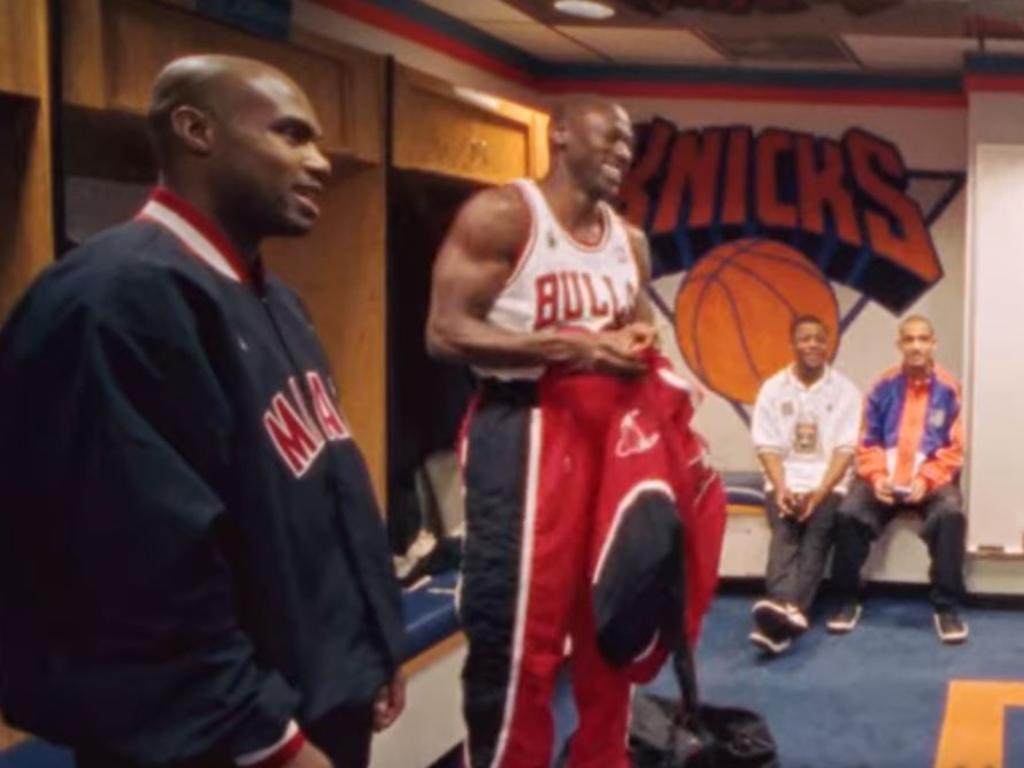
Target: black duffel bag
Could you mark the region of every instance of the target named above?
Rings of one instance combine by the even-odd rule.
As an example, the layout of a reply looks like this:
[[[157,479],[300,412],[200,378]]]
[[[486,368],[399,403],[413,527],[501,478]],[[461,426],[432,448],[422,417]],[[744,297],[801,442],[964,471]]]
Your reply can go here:
[[[705,704],[698,706],[695,717],[682,718],[677,701],[639,693],[634,699],[630,735],[630,757],[633,768],[775,768],[779,766],[774,740],[765,721],[754,712],[736,707],[718,707]]]
[[[672,663],[681,693],[680,702],[645,694],[634,696],[630,733],[630,755],[633,768],[776,768],[780,765],[774,740],[766,721],[755,712],[737,707],[722,707],[701,703],[698,694],[693,658],[685,640],[680,640],[673,654]]]

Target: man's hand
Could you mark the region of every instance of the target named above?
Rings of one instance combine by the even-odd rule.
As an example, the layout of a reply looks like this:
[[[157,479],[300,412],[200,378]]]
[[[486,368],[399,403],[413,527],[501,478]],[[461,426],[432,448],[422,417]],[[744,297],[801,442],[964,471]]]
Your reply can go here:
[[[789,517],[798,517],[799,501],[798,496],[785,488],[777,488],[774,489],[774,500],[779,512],[780,516],[784,518]]]
[[[658,340],[658,334],[654,325],[650,323],[637,321],[629,324],[621,330],[630,337],[630,342],[629,349],[634,354],[641,354],[656,347]]]
[[[912,481],[910,493],[905,498],[906,503],[913,505],[921,502],[927,494],[928,489],[927,484],[923,478],[917,477]]]
[[[639,375],[648,369],[641,356],[645,343],[649,344],[647,332],[642,328],[633,328],[638,325],[645,326],[647,324],[632,324],[620,329],[595,333],[575,332],[567,332],[565,336],[573,338],[578,347],[578,351],[576,367],[581,370],[594,371],[624,376]]]
[[[298,753],[290,760],[282,765],[282,768],[334,768],[333,763],[318,749],[310,742],[306,741]]]
[[[829,491],[819,487],[808,493],[803,496],[801,508],[797,516],[798,521],[804,522],[810,519],[820,505],[829,495]]]
[[[895,498],[892,485],[888,478],[884,477],[878,477],[873,484],[873,491],[876,498],[881,502],[886,505],[892,506],[895,502]]]
[[[380,689],[374,703],[374,719],[373,726],[375,731],[383,731],[395,722],[405,707],[406,684],[400,670],[390,683]]]

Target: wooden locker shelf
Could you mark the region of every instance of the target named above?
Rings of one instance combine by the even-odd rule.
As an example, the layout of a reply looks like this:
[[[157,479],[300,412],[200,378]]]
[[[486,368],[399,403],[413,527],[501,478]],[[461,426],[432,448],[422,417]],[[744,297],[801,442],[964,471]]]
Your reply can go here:
[[[381,125],[378,95],[374,87],[379,63],[374,57],[334,47],[331,53],[266,40],[165,4],[140,0],[63,0],[65,37],[64,100],[77,106],[142,114],[147,110],[151,83],[163,66],[172,59],[191,53],[216,52],[257,58],[278,67],[294,78],[307,92],[322,124],[325,149],[332,154],[373,162],[380,161],[379,130]]]

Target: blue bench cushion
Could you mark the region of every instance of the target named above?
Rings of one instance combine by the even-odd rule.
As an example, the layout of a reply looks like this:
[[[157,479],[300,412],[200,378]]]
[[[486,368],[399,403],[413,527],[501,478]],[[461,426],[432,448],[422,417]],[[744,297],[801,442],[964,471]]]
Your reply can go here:
[[[726,487],[727,499],[727,504],[748,505],[763,505],[765,500],[763,475],[758,471],[731,471],[723,473],[723,479]]]
[[[455,570],[430,577],[420,582],[412,589],[403,590],[402,603],[403,615],[406,631],[404,654],[406,660],[412,658],[457,632],[460,627],[455,608],[455,591],[458,574]]]

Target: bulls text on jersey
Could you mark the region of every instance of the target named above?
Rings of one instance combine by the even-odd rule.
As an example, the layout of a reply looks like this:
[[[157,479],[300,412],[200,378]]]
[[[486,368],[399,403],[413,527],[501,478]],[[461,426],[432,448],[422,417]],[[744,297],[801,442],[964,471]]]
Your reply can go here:
[[[534,330],[552,327],[570,326],[576,321],[586,318],[608,318],[608,325],[618,327],[627,322],[636,297],[636,286],[631,283],[625,283],[625,296],[617,296],[616,284],[612,276],[583,271],[558,271],[540,275],[535,279],[536,307]]]

